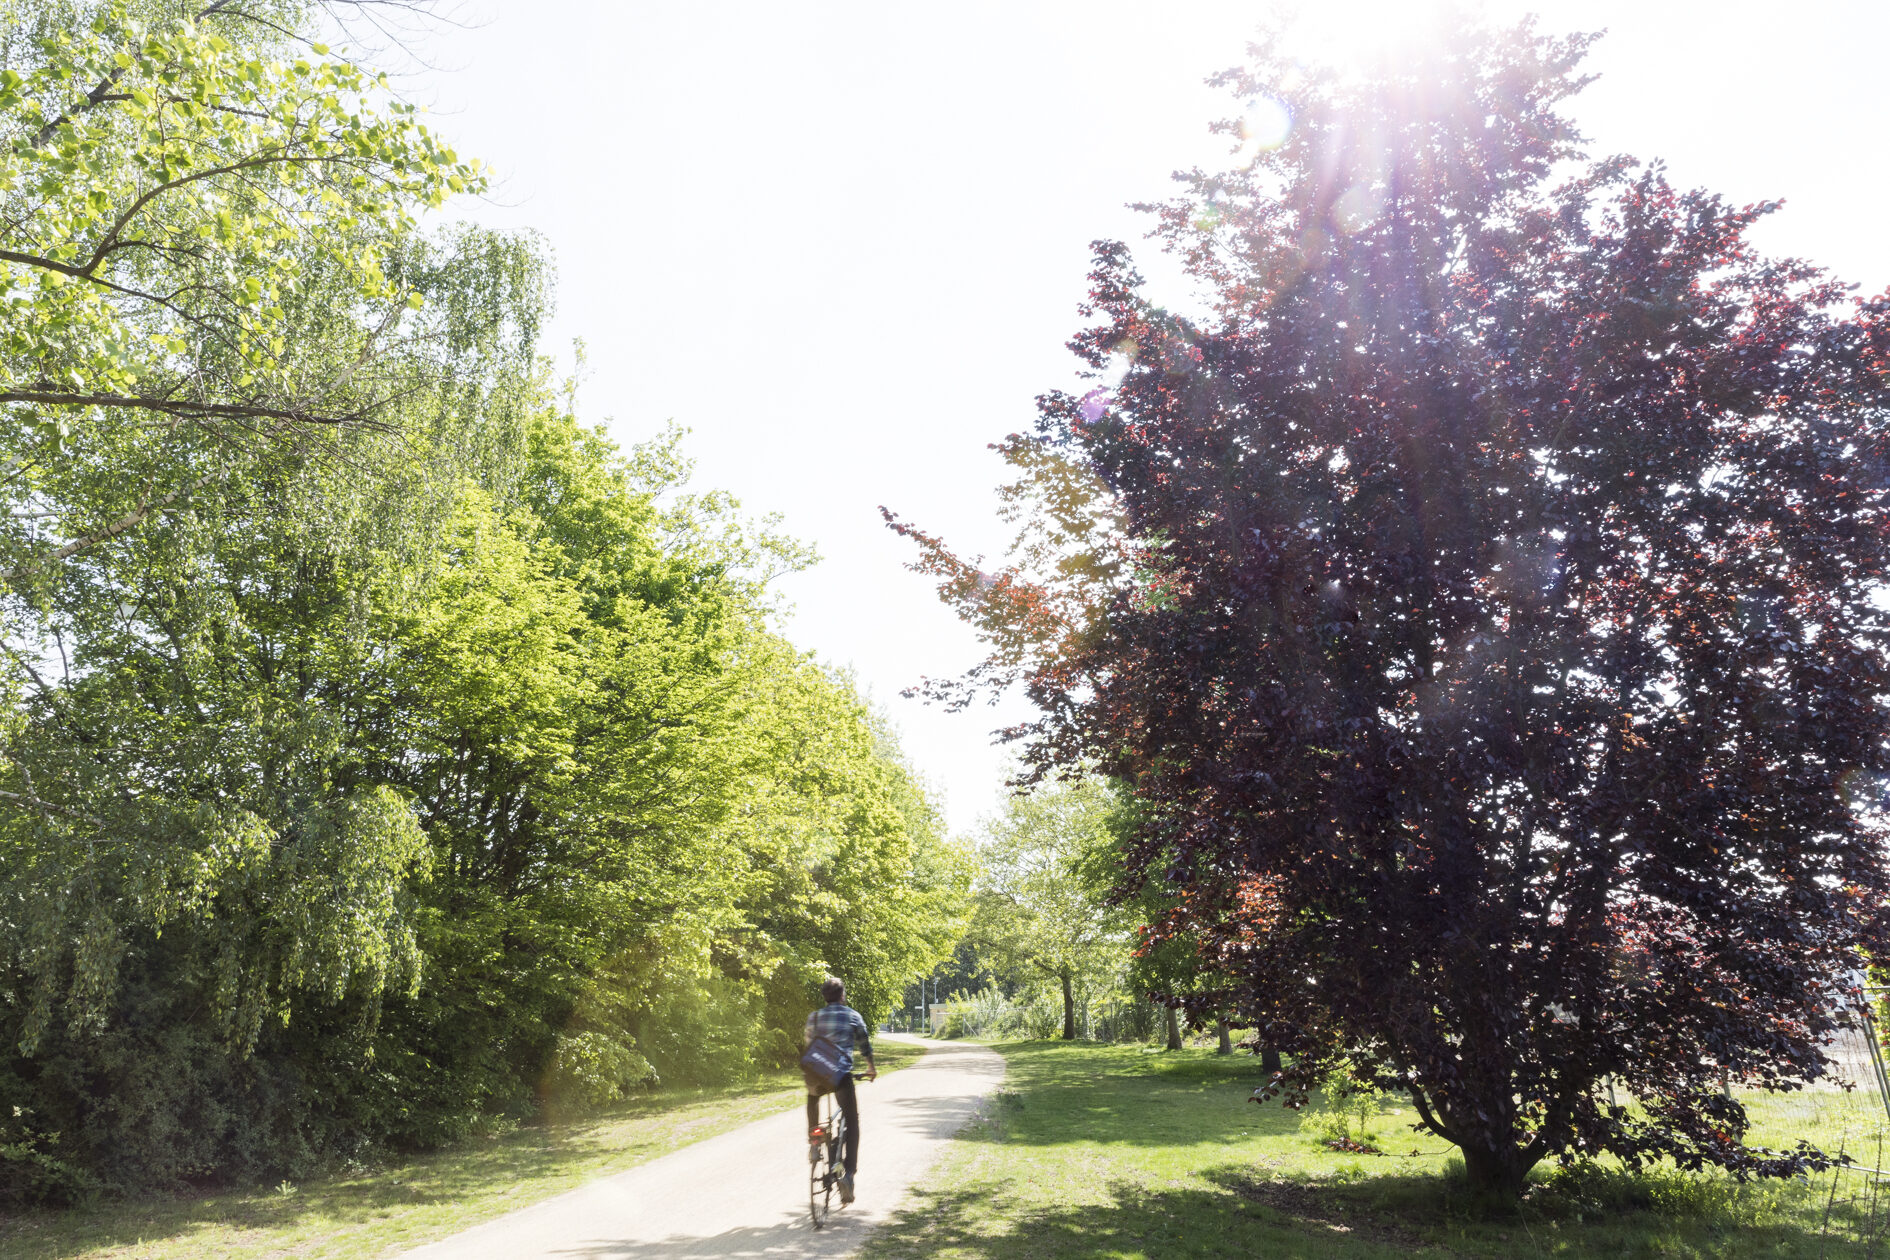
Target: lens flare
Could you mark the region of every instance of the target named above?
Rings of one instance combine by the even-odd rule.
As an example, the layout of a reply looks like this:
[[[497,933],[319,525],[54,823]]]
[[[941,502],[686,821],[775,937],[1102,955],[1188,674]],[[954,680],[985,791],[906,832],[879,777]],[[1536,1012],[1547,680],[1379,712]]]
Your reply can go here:
[[[1235,126],[1241,143],[1239,154],[1242,163],[1250,163],[1266,152],[1280,147],[1290,134],[1292,118],[1289,108],[1282,102],[1270,96],[1261,96],[1252,101]]]
[[[1352,185],[1338,198],[1333,207],[1333,221],[1341,232],[1349,235],[1364,231],[1376,223],[1385,209],[1386,199],[1384,186],[1371,182],[1360,182]]]

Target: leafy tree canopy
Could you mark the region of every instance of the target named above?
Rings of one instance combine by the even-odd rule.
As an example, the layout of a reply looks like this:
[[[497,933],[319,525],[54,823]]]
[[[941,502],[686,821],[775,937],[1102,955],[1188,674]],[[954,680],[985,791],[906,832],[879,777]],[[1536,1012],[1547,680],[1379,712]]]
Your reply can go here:
[[[391,467],[415,451],[389,439],[475,410],[493,382],[494,359],[528,346],[536,326],[540,270],[493,237],[472,234],[429,244],[417,234],[418,218],[453,194],[483,188],[483,174],[440,142],[370,68],[305,36],[315,9],[279,0],[223,0],[183,7],[171,0],[11,0],[0,9],[0,296],[9,314],[0,331],[0,466],[9,497],[27,506],[0,525],[0,580],[19,590],[44,581],[50,568],[161,513],[216,494],[232,477],[292,454]],[[333,485],[313,520],[338,515]]]
[[[1269,42],[1223,80],[1260,120],[1291,119],[1282,135],[1242,122],[1248,166],[1186,177],[1186,195],[1156,209],[1157,234],[1201,283],[1208,307],[1192,319],[1146,299],[1125,246],[1099,245],[1086,327],[1072,344],[1098,387],[1043,397],[1038,432],[1007,441],[1025,533],[1019,566],[985,575],[908,525],[945,592],[992,641],[993,656],[970,683],[1020,681],[1045,714],[1026,734],[1037,772],[1088,761],[1128,787],[1136,804],[1127,885],[1160,884],[1233,981],[1222,1000],[1297,1058],[1279,1086],[1296,1098],[1344,1058],[1374,1083],[1409,1091],[1427,1127],[1460,1146],[1478,1183],[1512,1195],[1538,1160],[1597,1152],[1785,1176],[1822,1157],[1748,1148],[1743,1110],[1723,1085],[1800,1089],[1827,1074],[1823,1043],[1885,940],[1886,602],[1885,438],[1890,419],[1890,300],[1859,300],[1814,266],[1757,255],[1746,234],[1771,205],[1734,207],[1627,159],[1588,160],[1562,112],[1588,41],[1459,21],[1367,76],[1306,67]],[[1642,1103],[1636,1112],[1610,1104],[1609,1078]]]
[[[769,579],[814,557],[722,494],[691,494],[676,431],[625,452],[562,408],[535,347],[551,274],[534,241],[459,226],[420,231],[421,215],[479,180],[359,67],[309,43],[313,11],[291,3],[46,3],[0,8],[0,289],[19,318],[0,329],[0,444],[0,1098],[0,1205],[202,1179],[298,1176],[381,1143],[430,1146],[508,1116],[595,1105],[659,1083],[727,1079],[790,1058],[821,975],[837,970],[869,1019],[885,1012],[907,977],[950,955],[964,927],[971,859],[947,838],[919,777],[846,676],[824,668],[777,633]]]

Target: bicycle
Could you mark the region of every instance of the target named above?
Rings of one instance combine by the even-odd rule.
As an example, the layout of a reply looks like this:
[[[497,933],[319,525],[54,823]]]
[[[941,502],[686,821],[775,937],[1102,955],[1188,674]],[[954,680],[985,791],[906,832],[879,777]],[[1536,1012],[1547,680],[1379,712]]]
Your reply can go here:
[[[843,1157],[845,1134],[845,1117],[837,1106],[835,1094],[826,1094],[826,1119],[817,1132],[819,1139],[808,1143],[810,1210],[813,1228],[822,1228],[830,1216],[832,1198],[844,1174]]]
[[[844,1176],[844,1147],[846,1132],[844,1113],[838,1108],[837,1093],[826,1093],[826,1117],[818,1131],[820,1141],[810,1141],[808,1148],[810,1212],[814,1229],[820,1229],[830,1217],[832,1199]],[[876,1066],[869,1064],[870,1075],[852,1077],[855,1083],[872,1081],[879,1075]]]

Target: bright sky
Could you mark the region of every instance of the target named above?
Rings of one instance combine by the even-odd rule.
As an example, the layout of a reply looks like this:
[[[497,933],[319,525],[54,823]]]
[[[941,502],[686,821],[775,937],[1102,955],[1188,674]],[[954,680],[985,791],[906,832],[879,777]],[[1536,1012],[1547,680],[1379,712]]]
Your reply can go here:
[[[1233,112],[1201,79],[1236,61],[1266,1],[958,0],[951,4],[634,0],[473,0],[473,27],[440,35],[419,91],[462,153],[492,162],[504,181],[497,203],[465,209],[488,224],[536,228],[555,250],[561,274],[555,346],[584,337],[591,359],[579,409],[631,444],[673,419],[691,429],[699,487],[723,487],[821,549],[822,564],[787,581],[791,638],[830,663],[849,666],[900,727],[907,753],[943,796],[953,828],[964,831],[999,804],[1006,755],[988,733],[1025,712],[1020,705],[949,715],[898,695],[923,675],[955,675],[978,658],[976,643],[906,563],[911,550],[879,523],[881,503],[970,553],[1003,551],[991,495],[1004,470],[986,446],[1032,423],[1034,396],[1073,377],[1064,341],[1077,329],[1089,240],[1144,231],[1123,203],[1168,196],[1170,171],[1226,154],[1205,124]],[[1677,183],[1709,186],[1736,201],[1788,199],[1759,239],[1770,250],[1809,257],[1876,292],[1890,286],[1880,56],[1890,45],[1890,6],[1853,0],[1806,0],[1790,5],[1688,0],[1558,0],[1533,6],[1492,3],[1499,16],[1536,8],[1548,30],[1609,28],[1589,67],[1603,76],[1573,106],[1596,151],[1666,158]],[[1408,3],[1333,0],[1323,8],[1334,31],[1391,32]]]

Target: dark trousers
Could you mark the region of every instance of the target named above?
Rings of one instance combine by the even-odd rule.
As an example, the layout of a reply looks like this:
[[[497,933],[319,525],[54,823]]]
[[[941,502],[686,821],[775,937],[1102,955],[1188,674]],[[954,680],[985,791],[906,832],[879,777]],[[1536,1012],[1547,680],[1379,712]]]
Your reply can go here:
[[[845,1173],[849,1176],[856,1174],[859,1138],[859,1126],[856,1091],[853,1077],[848,1073],[841,1076],[834,1091],[844,1122],[843,1165]],[[809,1094],[806,1104],[809,1131],[821,1124],[820,1098]]]

